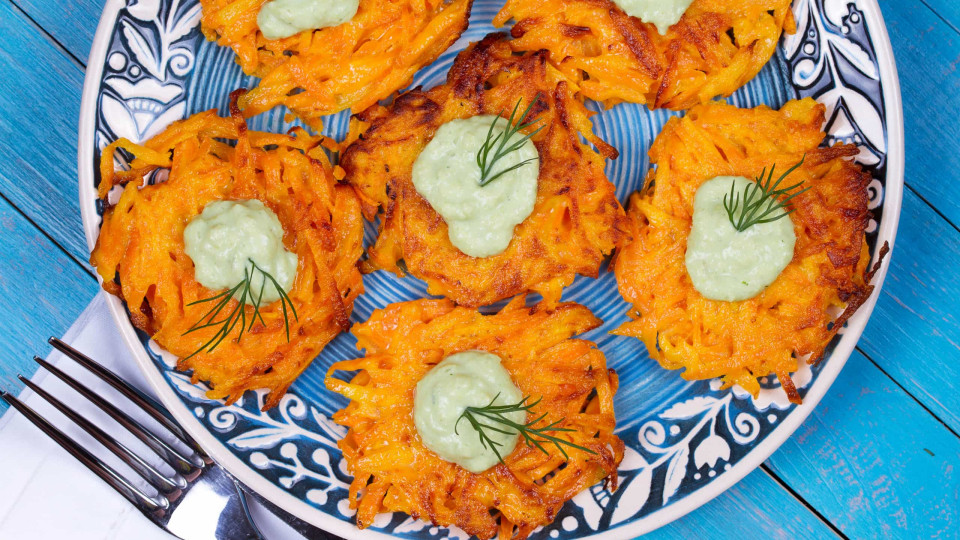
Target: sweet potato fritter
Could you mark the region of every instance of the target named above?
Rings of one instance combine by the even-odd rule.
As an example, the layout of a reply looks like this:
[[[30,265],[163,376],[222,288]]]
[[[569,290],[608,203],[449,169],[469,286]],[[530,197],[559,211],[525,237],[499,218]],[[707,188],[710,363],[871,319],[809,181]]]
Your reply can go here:
[[[743,110],[722,103],[694,107],[683,119],[671,118],[649,151],[652,165],[644,190],[632,196],[628,213],[635,240],[617,254],[615,270],[620,292],[632,305],[631,319],[613,333],[643,339],[651,356],[668,369],[684,369],[685,379],[722,378],[725,387],[738,384],[756,396],[760,390],[757,378],[774,373],[793,402],[801,400],[790,378],[802,358],[815,363],[839,328],[870,295],[869,252],[864,233],[869,219],[867,186],[872,177],[849,159],[859,152],[853,144],[821,148],[825,107],[808,98],[787,103],[779,112],[765,107]],[[709,301],[693,288],[684,260],[692,218],[694,194],[701,183],[714,177],[728,175],[752,178],[774,165],[781,172],[805,158],[803,165],[789,176],[790,184],[802,181],[810,189],[792,200],[792,220],[796,237],[794,257],[777,279],[756,297],[740,302]]]
[[[427,91],[417,89],[401,95],[390,107],[375,106],[357,115],[351,125],[351,141],[341,160],[348,179],[358,189],[366,218],[373,220],[379,207],[384,210],[379,236],[368,255],[371,266],[401,274],[400,259],[409,273],[426,281],[432,294],[443,295],[464,306],[480,306],[532,290],[542,294],[548,303],[556,302],[577,273],[595,277],[604,256],[626,240],[625,213],[616,198],[614,187],[603,174],[604,158],[580,141],[581,134],[607,157],[615,157],[616,151],[592,133],[587,110],[574,95],[576,89],[546,62],[545,52],[514,56],[504,35],[495,33],[460,53],[449,73],[447,83]],[[414,188],[411,177],[414,162],[442,123],[481,114],[508,114],[520,100],[528,104],[540,97],[527,119],[539,118],[544,128],[532,138],[541,158],[536,201],[532,215],[515,228],[513,240],[502,254],[476,259],[463,253],[450,242],[446,222]]]
[[[141,146],[122,138],[103,149],[99,195],[105,201],[113,185],[126,184],[117,203],[105,211],[99,237],[90,259],[103,280],[104,289],[126,301],[133,324],[153,337],[162,347],[179,357],[178,370],[193,370],[193,379],[211,382],[210,398],[234,401],[247,389],[269,388],[265,409],[275,405],[293,381],[337,334],[347,329],[354,299],[362,292],[362,280],[356,265],[362,251],[362,216],[357,198],[349,186],[335,184],[322,147],[323,138],[311,136],[301,129],[285,135],[248,131],[243,117],[234,104],[232,118],[220,118],[213,109],[176,123]],[[187,305],[218,294],[195,281],[193,261],[185,254],[183,231],[187,224],[212,200],[259,199],[278,216],[284,230],[283,245],[298,256],[297,275],[289,295],[299,318],[290,317],[288,343],[281,301],[260,307],[262,318],[238,342],[236,329],[211,352],[201,352],[184,360],[216,334],[216,328],[183,334],[207,312],[211,304]],[[120,147],[135,156],[128,171],[114,172],[114,153]],[[160,169],[170,170],[165,182],[140,186]],[[232,299],[224,312],[231,311],[238,302]],[[253,308],[247,305],[247,320],[252,320]],[[235,149],[222,140],[236,140]]]
[[[728,96],[755,76],[773,55],[782,32],[793,33],[796,27],[789,0],[695,0],[678,23],[661,36],[654,25],[629,16],[610,0],[509,0],[493,21],[498,27],[513,19],[516,23],[512,29],[514,50],[520,51],[549,50],[552,62],[571,79],[577,81],[584,95],[610,106],[622,101],[646,104],[651,108],[687,109],[699,103],[705,103],[718,96]]]
[[[617,467],[623,456],[624,443],[612,433],[615,426],[613,399],[617,386],[616,373],[606,367],[605,356],[591,342],[569,338],[602,324],[586,307],[564,302],[551,311],[540,305],[528,309],[521,295],[495,315],[484,315],[446,300],[425,299],[390,305],[373,313],[368,321],[351,329],[366,357],[338,362],[329,368],[326,387],[351,399],[351,403],[332,418],[349,429],[339,444],[354,479],[350,488],[350,504],[357,509],[357,526],[367,528],[379,512],[399,511],[442,525],[455,525],[480,538],[525,538],[537,527],[551,523],[562,505],[576,494],[606,477],[615,489]],[[543,398],[532,413],[547,413],[549,421],[564,419],[559,425],[574,431],[553,434],[590,449],[596,454],[568,448],[569,461],[553,446],[546,447],[550,455],[521,443],[499,464],[477,475],[437,456],[422,444],[412,418],[415,386],[430,369],[448,355],[468,350],[484,350],[498,355],[523,395]],[[331,376],[337,370],[358,372],[349,383]]]
[[[241,99],[240,105],[247,116],[253,116],[281,104],[285,105],[314,129],[320,130],[320,116],[351,108],[355,111],[362,110],[409,84],[415,72],[432,62],[457,40],[468,24],[472,0],[360,0],[358,13],[349,21],[338,26],[303,32],[285,39],[267,40],[257,27],[257,16],[265,0],[202,0],[202,30],[207,39],[234,50],[244,72],[262,79],[257,87]]]

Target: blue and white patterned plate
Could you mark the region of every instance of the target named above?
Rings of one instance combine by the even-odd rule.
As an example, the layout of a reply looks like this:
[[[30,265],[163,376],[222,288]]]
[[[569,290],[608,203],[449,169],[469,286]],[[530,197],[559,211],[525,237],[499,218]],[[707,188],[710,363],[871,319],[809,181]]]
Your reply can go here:
[[[793,378],[805,402],[801,407],[790,404],[775,379],[765,380],[757,400],[738,389],[719,391],[719,382],[688,382],[652,362],[640,341],[608,334],[625,320],[628,305],[620,298],[611,272],[596,279],[578,278],[563,297],[586,305],[606,323],[583,337],[596,341],[620,376],[620,389],[615,401],[619,435],[627,445],[619,489],[611,494],[597,486],[580,494],[563,508],[553,524],[536,532],[534,538],[625,538],[645,533],[701,506],[760,465],[798,426],[820,400],[851,353],[875,304],[875,293],[831,345],[819,366],[805,367]],[[319,527],[352,539],[391,535],[412,538],[467,538],[463,531],[436,527],[400,514],[381,514],[370,529],[357,531],[347,499],[348,475],[336,443],[345,430],[328,420],[346,401],[323,387],[324,372],[332,362],[359,355],[351,335],[340,335],[306,370],[275,409],[261,413],[263,394],[250,392],[233,406],[205,399],[203,387],[190,384],[189,377],[173,370],[174,360],[130,325],[123,303],[110,296],[110,307],[129,347],[168,408],[213,456],[240,480],[278,506]],[[91,51],[83,96],[79,159],[81,209],[88,244],[93,247],[101,223],[95,188],[100,148],[120,136],[143,141],[171,122],[210,107],[225,110],[229,91],[254,84],[233,61],[233,52],[201,39],[198,0],[108,0]],[[874,217],[867,232],[871,248],[894,239],[900,210],[904,163],[902,115],[897,75],[887,35],[876,0],[794,0],[798,32],[783,39],[776,55],[757,77],[729,100],[738,106],[779,105],[790,99],[811,95],[827,106],[828,142],[853,142],[861,147],[858,161],[874,174],[869,195]],[[597,133],[620,150],[620,159],[608,163],[606,171],[623,203],[640,185],[648,166],[647,149],[671,113],[623,103],[594,117]],[[379,272],[364,277],[367,293],[357,299],[352,320],[364,321],[377,307],[426,295],[424,283]],[[493,30],[490,22],[503,1],[476,0],[469,29],[450,51],[416,75],[415,83],[429,87],[441,82],[457,51]],[[255,129],[283,132],[290,127],[280,109],[251,120]],[[342,138],[349,118],[344,112],[326,120],[325,134]],[[365,241],[372,242],[376,230],[368,225]],[[886,268],[875,279],[880,285]]]

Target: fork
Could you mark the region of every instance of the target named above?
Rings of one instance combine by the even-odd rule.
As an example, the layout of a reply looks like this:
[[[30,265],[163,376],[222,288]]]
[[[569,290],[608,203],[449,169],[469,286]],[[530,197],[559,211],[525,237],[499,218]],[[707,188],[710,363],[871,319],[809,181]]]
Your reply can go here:
[[[166,439],[55,366],[36,356],[34,361],[95,405],[138,439],[156,455],[151,459],[139,455],[30,380],[18,374],[22,382],[111,452],[128,466],[156,492],[145,490],[101,460],[13,395],[0,391],[1,397],[90,470],[117,491],[154,523],[168,532],[185,540],[263,540],[262,536],[249,514],[245,496],[238,483],[224,469],[207,457],[192,438],[184,432],[160,406],[107,369],[57,338],[49,338],[50,345],[122,394],[131,402],[148,415],[167,432]],[[174,471],[168,474],[152,464],[158,458]],[[172,437],[176,444],[168,442]]]

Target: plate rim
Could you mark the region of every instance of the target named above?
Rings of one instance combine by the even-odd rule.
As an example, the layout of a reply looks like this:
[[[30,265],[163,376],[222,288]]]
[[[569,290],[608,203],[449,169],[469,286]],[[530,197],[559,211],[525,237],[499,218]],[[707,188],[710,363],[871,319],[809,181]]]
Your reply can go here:
[[[775,429],[733,466],[714,480],[680,500],[642,517],[593,534],[587,538],[602,540],[627,538],[653,531],[701,507],[734,485],[755,470],[790,438],[821,401],[852,354],[872,314],[889,269],[899,223],[905,179],[905,141],[900,83],[891,41],[877,0],[857,0],[868,22],[877,60],[884,104],[888,147],[883,209],[879,225],[877,242],[889,242],[890,252],[874,278],[874,292],[849,322],[847,331],[806,393],[803,404],[794,408]],[[354,523],[336,517],[311,506],[267,480],[211,434],[181,400],[145,351],[119,299],[102,291],[102,278],[97,272],[96,277],[113,319],[127,348],[165,407],[210,456],[246,487],[284,510],[323,530],[349,538],[393,538],[390,534],[371,529],[358,529]],[[111,36],[119,13],[126,5],[126,0],[107,0],[104,5],[88,57],[82,92],[78,133],[78,175],[81,218],[88,249],[93,250],[99,233],[100,217],[96,210],[96,194],[93,188],[95,133],[99,88]]]

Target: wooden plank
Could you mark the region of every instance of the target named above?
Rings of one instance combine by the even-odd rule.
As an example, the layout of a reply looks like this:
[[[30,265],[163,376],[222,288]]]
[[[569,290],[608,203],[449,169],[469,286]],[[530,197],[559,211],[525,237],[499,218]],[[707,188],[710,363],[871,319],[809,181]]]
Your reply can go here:
[[[16,5],[30,16],[41,27],[49,33],[73,55],[85,65],[94,35],[105,0],[72,0],[68,2],[60,2],[52,3],[48,0],[12,0]]]
[[[7,81],[0,95],[0,153],[5,157],[0,162],[0,192],[80,261],[86,261],[88,253],[80,224],[76,167],[78,120],[83,73],[81,68],[51,42],[18,10],[6,1],[0,4],[0,80]]]
[[[668,539],[687,540],[694,538],[715,538],[719,535],[724,538],[805,539],[836,538],[836,534],[820,519],[762,469],[756,469],[735,485],[713,500],[691,513],[643,537],[652,540]]]
[[[953,537],[960,528],[960,467],[960,440],[910,398],[862,354],[857,353],[852,356],[825,398],[801,427],[767,462],[773,471],[826,518],[851,538],[916,538]]]
[[[880,4],[894,50],[899,73],[903,102],[906,144],[906,182],[955,224],[960,224],[960,190],[956,187],[957,172],[960,168],[960,125],[954,119],[955,112],[960,109],[960,74],[957,69],[960,56],[960,34],[937,14],[921,2],[905,2],[901,0],[880,0]],[[935,3],[938,10],[954,18],[955,23],[960,12],[960,4],[954,0],[940,0]]]
[[[890,262],[891,267],[876,308],[858,345],[888,374],[954,430],[960,433],[960,358],[960,284],[956,277],[960,262],[960,234],[914,194],[906,191],[896,246]]]
[[[943,19],[956,31],[960,34],[960,4],[954,0],[922,0],[921,4],[925,4],[930,9],[939,17]]]
[[[37,369],[32,359],[33,355],[45,356],[49,349],[45,341],[50,335],[61,335],[72,323],[98,290],[97,282],[59,249],[33,225],[5,201],[0,198],[0,231],[4,238],[15,240],[0,243],[0,312],[4,321],[4,330],[0,335],[0,388],[18,393],[22,384],[15,379],[18,373],[31,374]],[[6,402],[0,402],[0,412],[7,408]]]

